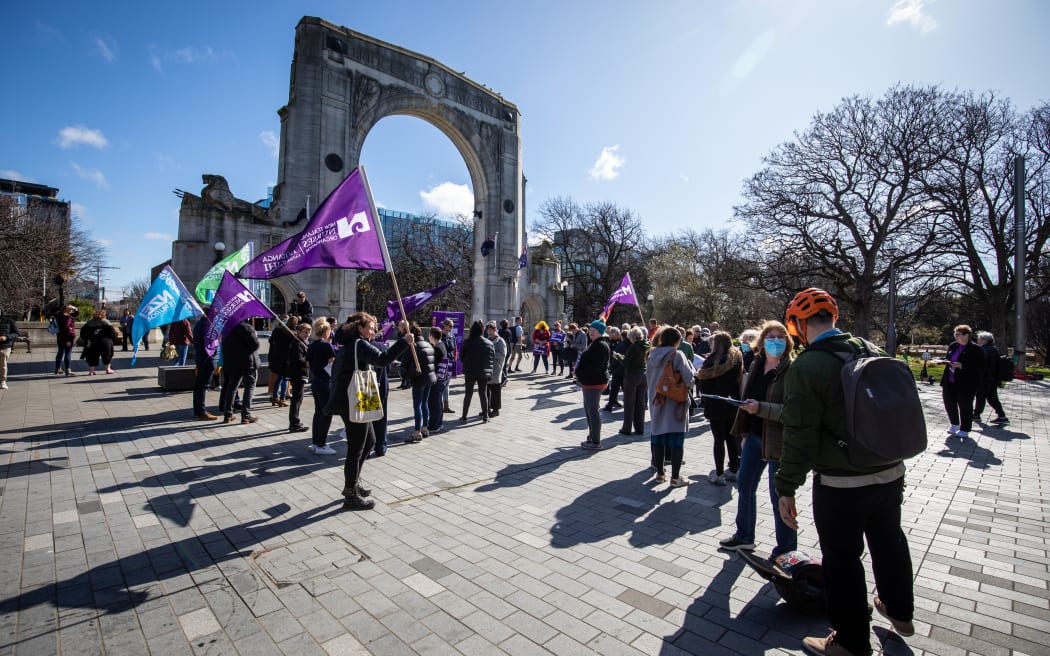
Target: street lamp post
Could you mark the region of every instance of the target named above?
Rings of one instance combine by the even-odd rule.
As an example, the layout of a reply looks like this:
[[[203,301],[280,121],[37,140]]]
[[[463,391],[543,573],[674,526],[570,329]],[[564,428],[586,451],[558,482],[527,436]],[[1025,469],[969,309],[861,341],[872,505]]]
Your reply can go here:
[[[897,338],[895,325],[896,317],[896,291],[895,268],[895,259],[898,252],[898,246],[892,241],[887,243],[886,247],[890,257],[888,272],[889,276],[888,315],[888,321],[886,347],[890,357],[896,357]]]

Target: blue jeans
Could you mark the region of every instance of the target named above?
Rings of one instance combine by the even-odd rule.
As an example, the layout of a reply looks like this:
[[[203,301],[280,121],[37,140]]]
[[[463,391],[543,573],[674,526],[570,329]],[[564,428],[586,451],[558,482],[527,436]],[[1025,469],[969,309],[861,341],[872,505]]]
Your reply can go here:
[[[773,556],[797,549],[797,533],[783,522],[778,510],[779,501],[774,482],[776,472],[779,467],[779,461],[770,459],[764,467],[762,456],[762,440],[760,436],[749,433],[744,438],[741,450],[737,484],[738,490],[738,506],[736,520],[736,538],[749,543],[754,543],[757,518],[757,489],[764,469],[768,469],[768,487],[775,524],[776,547],[772,551]]]
[[[173,364],[175,366],[183,366],[186,364],[189,345],[176,345],[175,347],[177,356]]]
[[[423,428],[428,426],[430,416],[428,402],[432,386],[428,384],[412,385],[412,400],[414,420],[414,430],[419,431]]]
[[[62,342],[58,342],[57,347],[57,353],[55,362],[56,374],[64,364],[64,369],[67,373],[70,369],[73,345],[65,346]]]

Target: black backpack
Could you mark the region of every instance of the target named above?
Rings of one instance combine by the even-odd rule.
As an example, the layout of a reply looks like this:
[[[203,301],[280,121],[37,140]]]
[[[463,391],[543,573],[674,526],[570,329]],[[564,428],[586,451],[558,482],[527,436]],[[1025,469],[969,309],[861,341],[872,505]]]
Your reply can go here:
[[[831,353],[844,360],[840,373],[846,407],[847,429],[847,440],[838,442],[853,465],[866,468],[893,464],[924,452],[927,446],[927,438],[925,420],[913,373],[904,361],[880,355],[879,348],[865,339],[862,352],[836,351],[826,339],[810,345],[807,349]]]
[[[1005,383],[1014,380],[1015,366],[1012,358],[1007,355],[1000,355],[997,360],[996,378],[998,382]]]

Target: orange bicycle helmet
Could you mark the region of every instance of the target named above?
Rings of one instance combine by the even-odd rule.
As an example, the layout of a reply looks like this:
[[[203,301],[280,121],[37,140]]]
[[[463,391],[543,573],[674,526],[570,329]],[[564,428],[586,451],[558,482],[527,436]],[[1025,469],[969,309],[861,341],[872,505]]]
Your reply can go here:
[[[833,297],[826,291],[818,288],[808,288],[798,293],[788,305],[785,315],[785,323],[789,333],[806,344],[805,334],[800,334],[798,323],[822,312],[826,312],[830,314],[833,320],[837,322],[839,315],[837,303]]]

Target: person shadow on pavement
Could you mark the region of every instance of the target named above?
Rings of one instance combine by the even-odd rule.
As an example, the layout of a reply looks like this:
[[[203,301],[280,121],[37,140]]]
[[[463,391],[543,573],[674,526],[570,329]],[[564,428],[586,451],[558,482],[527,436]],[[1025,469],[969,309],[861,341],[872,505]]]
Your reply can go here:
[[[945,438],[944,448],[937,452],[939,457],[961,458],[968,459],[970,468],[987,469],[991,466],[1000,466],[1004,463],[989,449],[979,446],[974,438],[970,437],[960,438],[953,435]]]
[[[649,512],[670,490],[666,489],[653,491],[646,489],[644,483],[653,476],[648,468],[628,478],[610,481],[588,490],[568,505],[559,509],[555,516],[555,523],[551,528],[551,545],[556,548],[567,548],[585,543],[593,543],[627,533],[633,529],[639,517]]]

